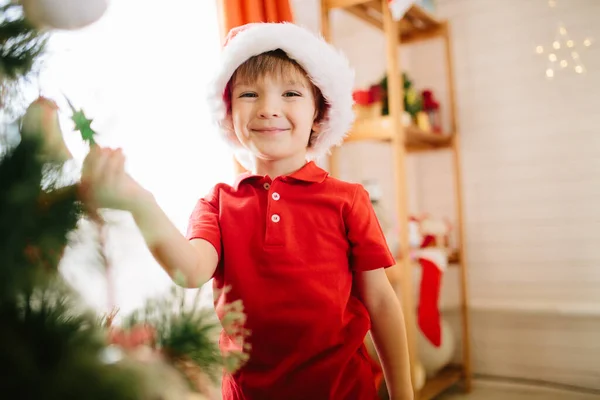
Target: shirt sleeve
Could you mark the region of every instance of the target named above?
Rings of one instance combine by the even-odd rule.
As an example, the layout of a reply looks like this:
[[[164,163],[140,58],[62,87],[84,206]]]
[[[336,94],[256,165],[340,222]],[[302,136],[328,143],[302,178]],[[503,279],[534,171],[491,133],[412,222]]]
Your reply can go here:
[[[222,251],[221,238],[221,233],[219,221],[219,210],[218,189],[214,188],[206,197],[200,199],[197,203],[189,219],[188,227],[186,236],[188,240],[198,239],[202,239],[206,240],[212,244],[216,250],[220,260]]]
[[[358,185],[354,197],[352,206],[346,217],[346,227],[349,243],[350,241],[350,265],[352,270],[357,271],[365,271],[389,267],[395,265],[395,260],[388,246],[383,232],[374,210],[370,201],[369,195],[362,185]]]

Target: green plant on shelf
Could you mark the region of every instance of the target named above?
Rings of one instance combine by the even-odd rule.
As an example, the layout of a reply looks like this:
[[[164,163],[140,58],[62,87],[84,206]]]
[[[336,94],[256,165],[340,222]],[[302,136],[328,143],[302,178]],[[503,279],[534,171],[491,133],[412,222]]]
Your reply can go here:
[[[422,111],[422,100],[421,96],[414,87],[412,81],[406,73],[403,73],[403,97],[404,109],[411,117],[414,121],[418,112]],[[379,84],[382,90],[382,98],[383,106],[382,115],[389,115],[388,77],[386,74]]]

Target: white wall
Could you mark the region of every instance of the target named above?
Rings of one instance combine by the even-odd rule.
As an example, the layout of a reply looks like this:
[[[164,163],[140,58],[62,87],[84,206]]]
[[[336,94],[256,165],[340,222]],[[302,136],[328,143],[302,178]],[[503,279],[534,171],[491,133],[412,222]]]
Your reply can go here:
[[[600,389],[600,345],[597,339],[600,327],[600,247],[597,243],[600,220],[600,38],[600,2],[595,0],[558,0],[556,9],[551,11],[546,0],[439,0],[437,14],[449,18],[454,39],[455,77],[463,158],[462,162],[472,322],[473,357],[476,373],[529,379]],[[453,217],[449,153],[412,156],[409,161],[410,206],[413,211]],[[344,50],[357,69],[357,86],[363,86],[379,80],[385,70],[383,38],[379,32],[350,16],[337,12],[332,17],[334,43]],[[343,149],[342,172],[344,178],[355,181],[377,176],[386,187],[386,206],[391,214],[394,206],[390,150],[379,144],[354,144]],[[583,38],[597,39],[589,49],[578,52],[587,69],[587,74],[559,73],[552,82],[545,79],[546,59],[534,53],[536,44],[549,45],[555,38],[559,21],[564,22],[569,34],[580,48]],[[418,87],[432,86],[448,108],[439,55],[440,43],[432,42],[401,51],[402,61]],[[294,0],[298,23],[318,29],[318,0]],[[450,270],[445,278],[442,306],[450,319],[456,322],[455,303],[457,270]]]

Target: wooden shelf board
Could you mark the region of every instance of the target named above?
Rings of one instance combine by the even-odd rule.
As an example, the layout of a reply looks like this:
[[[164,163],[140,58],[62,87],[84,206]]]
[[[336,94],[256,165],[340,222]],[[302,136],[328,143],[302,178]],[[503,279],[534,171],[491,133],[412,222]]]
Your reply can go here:
[[[449,366],[440,371],[435,377],[427,380],[423,388],[419,392],[416,398],[419,400],[428,400],[432,399],[461,380],[463,376],[462,367],[453,365],[454,366]]]
[[[379,118],[364,119],[356,121],[345,142],[370,141],[391,142],[395,136],[393,129],[391,118],[388,116],[383,116]],[[437,134],[423,131],[414,126],[404,127],[405,137],[405,144],[408,151],[423,151],[450,147],[452,143],[453,135],[441,134]]]
[[[348,136],[346,139],[347,142],[367,140],[374,141],[383,141],[388,142],[393,139],[393,130],[391,118],[388,116],[378,118],[358,119],[354,124],[350,131]]]
[[[436,18],[421,7],[413,4],[398,23],[399,37],[401,44],[407,44],[439,36],[444,33],[445,27],[445,23],[436,19]],[[332,9],[342,9],[378,29],[383,30],[383,21],[381,5],[381,0],[327,0],[325,3],[327,8]]]
[[[325,6],[330,9],[345,8],[351,7],[351,6],[364,4],[370,1],[371,0],[325,0],[324,3]]]
[[[446,148],[451,147],[453,135],[431,133],[423,131],[415,127],[411,126],[405,128],[406,139],[405,143],[408,151],[420,151],[434,149]]]

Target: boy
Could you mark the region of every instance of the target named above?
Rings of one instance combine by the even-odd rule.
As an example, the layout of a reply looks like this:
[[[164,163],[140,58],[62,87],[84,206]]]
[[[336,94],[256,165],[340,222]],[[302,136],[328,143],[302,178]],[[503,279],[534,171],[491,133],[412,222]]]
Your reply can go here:
[[[124,159],[119,150],[93,149],[85,161],[82,182],[95,206],[130,210],[154,257],[172,277],[179,270],[193,288],[213,278],[219,293],[214,305],[220,318],[225,304],[241,298],[246,313],[251,345],[250,359],[240,371],[222,378],[223,399],[375,400],[377,396],[364,339],[370,328],[380,358],[391,399],[413,399],[402,310],[383,269],[395,264],[363,186],[333,179],[312,161],[343,140],[353,121],[352,104],[353,73],[346,59],[331,46],[293,23],[248,24],[229,33],[223,52],[223,66],[212,86],[211,109],[223,135],[236,148],[238,160],[253,173],[242,174],[233,185],[219,184],[197,204],[190,219],[187,238],[180,234],[154,201],[152,196],[123,171]],[[223,332],[219,343],[224,351],[237,345]]]

